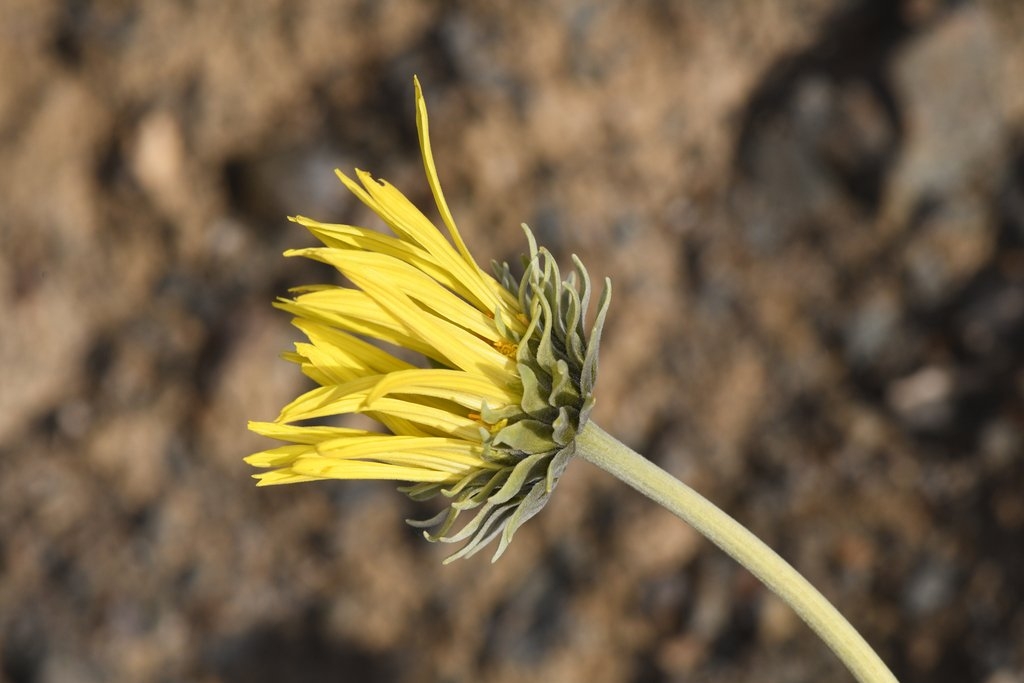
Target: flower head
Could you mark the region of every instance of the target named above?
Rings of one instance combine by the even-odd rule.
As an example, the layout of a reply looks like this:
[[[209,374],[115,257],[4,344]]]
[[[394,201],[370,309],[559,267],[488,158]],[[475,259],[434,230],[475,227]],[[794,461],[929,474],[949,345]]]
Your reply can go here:
[[[269,470],[254,475],[262,486],[325,479],[384,479],[408,482],[402,490],[417,501],[441,494],[452,503],[433,519],[417,522],[429,540],[466,543],[451,559],[470,555],[501,535],[495,559],[504,551],[516,530],[544,506],[575,448],[575,438],[587,421],[594,401],[598,343],[611,291],[607,279],[591,331],[584,330],[591,286],[585,267],[573,256],[575,269],[563,283],[551,253],[538,246],[525,226],[530,251],[521,280],[514,278],[507,264],[495,265],[496,277],[484,273],[467,250],[445,201],[431,152],[425,103],[416,80],[417,128],[428,183],[451,242],[398,189],[357,169],[357,181],[338,171],[341,182],[388,225],[394,236],[355,226],[323,223],[303,217],[291,218],[311,231],[325,246],[285,252],[331,264],[356,287],[319,285],[297,288],[274,305],[294,315],[293,323],[309,338],[284,355],[319,385],[288,404],[274,422],[250,422],[252,431],[287,443],[246,457],[246,463]],[[391,434],[308,422],[350,413],[365,414],[382,424]],[[387,348],[406,349],[424,357],[426,367],[418,367],[389,352]],[[473,518],[453,533],[459,514],[474,510]]]

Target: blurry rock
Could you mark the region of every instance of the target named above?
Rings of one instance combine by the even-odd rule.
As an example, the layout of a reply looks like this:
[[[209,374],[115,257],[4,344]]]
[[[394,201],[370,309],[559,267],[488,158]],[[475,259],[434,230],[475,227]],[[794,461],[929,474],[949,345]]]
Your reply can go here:
[[[174,115],[164,109],[148,114],[140,123],[132,154],[132,165],[136,176],[157,205],[170,216],[176,216],[187,210],[188,194],[187,180],[185,176],[185,150],[180,126]]]
[[[1024,671],[1017,671],[1015,672],[1008,669],[1000,669],[985,679],[984,683],[1024,683]]]
[[[911,578],[905,590],[904,602],[905,606],[915,618],[926,617],[948,605],[954,596],[954,575],[949,565],[938,558],[930,557],[922,567]]]
[[[895,172],[889,198],[889,209],[905,219],[921,197],[944,197],[962,191],[990,192],[999,180],[999,171],[1005,163],[1006,139],[999,83],[996,79],[999,53],[989,15],[975,5],[965,5],[936,26],[913,40],[894,63],[893,75],[904,114],[906,138]]]
[[[922,369],[910,376],[894,382],[888,388],[887,399],[890,406],[899,416],[911,426],[918,429],[935,429],[945,424],[951,416],[952,410],[951,400],[954,387],[953,379],[948,370],[933,366]]]
[[[1010,530],[1019,530],[1024,527],[1024,499],[1020,495],[1019,491],[1007,491],[996,494],[991,502],[995,518],[1003,528]]]
[[[927,304],[939,304],[948,298],[958,288],[966,283],[989,259],[995,247],[997,229],[990,205],[972,198],[953,196],[940,200],[933,210],[924,211],[917,230],[905,252],[906,267],[912,291],[916,298]]]
[[[125,412],[99,428],[89,448],[88,458],[96,473],[108,482],[114,495],[124,503],[129,510],[136,510],[153,503],[168,482],[167,461],[167,448],[173,426],[154,413],[146,412],[139,413]]]
[[[983,431],[980,438],[980,449],[983,456],[985,465],[993,472],[998,472],[1012,465],[1024,450],[1024,435],[1020,425],[1009,419],[997,419],[990,422]]]
[[[888,359],[881,356],[891,356],[898,351],[894,346],[907,346],[893,343],[901,337],[901,303],[895,291],[887,288],[879,288],[878,290],[865,296],[865,300],[859,304],[849,317],[844,334],[846,356],[855,367],[874,365],[885,365]]]
[[[775,595],[766,593],[761,603],[758,618],[758,630],[761,640],[774,645],[789,640],[799,631],[801,623],[793,609]]]
[[[991,354],[1003,353],[1015,347],[1014,338],[1018,330],[1024,328],[1024,282],[1019,286],[988,286],[975,297],[961,314],[958,327],[965,347],[980,357]]]
[[[354,163],[339,153],[331,144],[317,144],[316,146],[302,147],[282,153],[272,151],[233,159],[226,165],[225,175],[232,205],[246,207],[246,214],[255,224],[246,227],[274,236],[284,230],[295,230],[295,239],[299,238],[302,229],[286,224],[286,216],[302,214],[327,222],[335,221],[355,201],[339,181],[334,171],[340,169],[351,177]]]
[[[667,672],[684,680],[690,677],[695,669],[708,657],[709,645],[701,639],[690,635],[681,635],[664,641],[657,654],[659,665]]]
[[[975,5],[967,5],[910,43],[893,65],[893,76],[904,114],[905,138],[885,200],[884,219],[889,225],[914,229],[906,252],[907,268],[915,294],[926,303],[941,301],[975,272],[995,246],[996,223],[990,202],[998,187],[1006,160],[1007,141],[998,75],[999,53],[989,15]]]

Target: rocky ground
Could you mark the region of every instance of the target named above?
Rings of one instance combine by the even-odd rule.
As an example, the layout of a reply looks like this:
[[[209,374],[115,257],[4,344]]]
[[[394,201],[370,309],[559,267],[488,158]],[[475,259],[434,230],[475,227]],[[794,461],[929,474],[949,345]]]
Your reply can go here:
[[[366,167],[429,206],[415,139],[411,76],[418,73],[426,90],[441,178],[465,237],[481,260],[515,260],[525,246],[518,224],[524,220],[562,260],[577,252],[595,276],[613,278],[615,293],[601,359],[597,421],[722,506],[790,560],[852,620],[904,682],[1024,682],[1024,6],[1014,2],[783,0],[778,2],[434,3],[308,1],[140,3],[11,0],[0,5],[0,427],[0,680],[12,683],[119,681],[624,681],[783,682],[851,680],[831,653],[750,575],[675,519],[584,462],[571,465],[552,502],[493,567],[484,556],[442,567],[447,548],[427,544],[401,521],[434,508],[409,502],[389,484],[338,482],[256,490],[241,457],[264,445],[245,430],[246,419],[267,419],[307,385],[293,366],[275,359],[297,336],[270,301],[290,285],[323,280],[328,272],[279,255],[311,240],[283,217],[298,213],[341,222],[370,220],[332,175],[332,168]]]

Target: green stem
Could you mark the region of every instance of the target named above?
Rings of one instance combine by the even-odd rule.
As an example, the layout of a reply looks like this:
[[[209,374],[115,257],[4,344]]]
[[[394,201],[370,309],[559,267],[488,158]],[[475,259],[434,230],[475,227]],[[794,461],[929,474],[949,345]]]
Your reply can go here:
[[[688,523],[736,560],[791,606],[795,611],[828,645],[861,683],[896,683],[897,679],[862,637],[828,601],[788,563],[748,530],[695,491],[617,440],[591,421],[577,437],[577,455],[603,469],[639,491]]]

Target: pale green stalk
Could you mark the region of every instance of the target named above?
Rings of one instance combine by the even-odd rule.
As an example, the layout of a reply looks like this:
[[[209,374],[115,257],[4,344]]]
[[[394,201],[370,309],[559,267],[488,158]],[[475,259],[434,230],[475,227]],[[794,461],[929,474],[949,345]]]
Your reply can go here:
[[[576,439],[577,455],[603,469],[645,495],[688,523],[741,564],[792,607],[797,614],[823,639],[861,683],[896,683],[897,679],[867,643],[840,613],[805,579],[790,565],[752,533],[701,495],[614,438],[592,422],[588,422]]]

